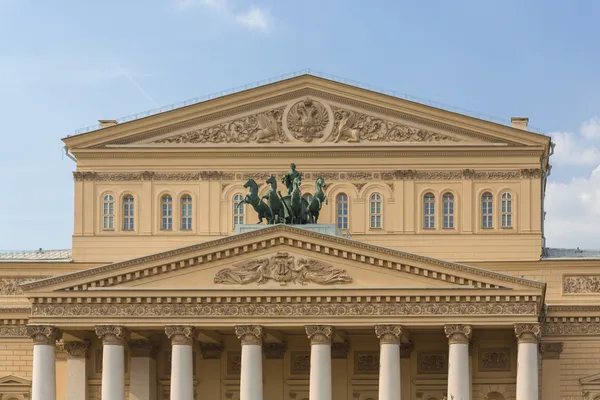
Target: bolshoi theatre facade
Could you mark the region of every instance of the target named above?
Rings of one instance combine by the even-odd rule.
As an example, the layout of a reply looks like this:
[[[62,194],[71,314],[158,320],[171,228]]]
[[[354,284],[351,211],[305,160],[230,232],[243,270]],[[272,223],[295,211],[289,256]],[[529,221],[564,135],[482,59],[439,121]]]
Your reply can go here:
[[[527,400],[600,400],[600,253],[544,247],[544,200],[553,144],[548,136],[527,131],[527,118],[513,118],[509,127],[310,75],[303,75],[126,122],[102,121],[97,128],[62,139],[75,163],[72,249],[0,254],[0,400],[443,400]]]

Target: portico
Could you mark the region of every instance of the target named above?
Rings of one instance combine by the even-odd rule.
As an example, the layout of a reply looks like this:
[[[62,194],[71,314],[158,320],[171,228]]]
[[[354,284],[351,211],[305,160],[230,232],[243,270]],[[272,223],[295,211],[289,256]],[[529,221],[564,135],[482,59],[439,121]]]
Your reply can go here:
[[[54,399],[51,387],[37,383],[54,381],[55,341],[62,335],[63,347],[83,349],[90,342],[95,365],[101,365],[99,384],[103,399],[133,399],[162,399],[163,394],[182,400],[213,398],[252,400],[286,399],[311,400],[433,398],[472,399],[473,388],[489,382],[516,388],[516,400],[537,400],[539,316],[543,299],[544,283],[432,259],[287,226],[279,225],[130,261],[112,264],[23,285],[33,306],[28,333],[35,342],[33,400]],[[86,391],[85,375],[72,372],[70,386]],[[486,371],[505,371],[503,379],[485,379]],[[518,354],[518,368],[506,359],[511,350]],[[152,373],[152,365],[165,373]]]

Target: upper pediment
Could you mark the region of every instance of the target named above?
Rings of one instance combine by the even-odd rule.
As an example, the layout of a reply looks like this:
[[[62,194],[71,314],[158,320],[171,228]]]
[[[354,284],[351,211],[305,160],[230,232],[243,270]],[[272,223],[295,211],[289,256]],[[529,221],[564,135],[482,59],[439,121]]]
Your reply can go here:
[[[543,283],[463,265],[438,260],[284,225],[274,225],[259,230],[122,262],[106,265],[21,285],[29,297],[51,292],[124,290],[129,291],[173,291],[178,292],[219,291],[228,292],[241,290],[293,292],[299,290],[345,290],[360,291],[395,290],[397,296],[402,291],[429,289],[443,290],[446,295],[464,295],[466,290],[473,290],[473,294],[493,296],[517,295],[542,296],[544,287]],[[460,290],[455,293],[448,290]]]
[[[151,116],[64,139],[70,149],[109,147],[149,148],[212,147],[319,146],[363,146],[398,145],[473,146],[489,145],[502,146],[549,146],[548,137],[473,118],[382,94],[308,75],[298,77]]]

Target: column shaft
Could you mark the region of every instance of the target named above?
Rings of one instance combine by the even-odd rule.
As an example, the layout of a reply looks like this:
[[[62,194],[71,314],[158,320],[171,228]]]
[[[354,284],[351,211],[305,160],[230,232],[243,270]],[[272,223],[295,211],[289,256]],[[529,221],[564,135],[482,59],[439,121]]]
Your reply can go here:
[[[469,343],[471,336],[472,328],[468,325],[445,325],[445,333],[449,340],[448,375],[448,388],[447,399],[470,400],[471,398],[470,378],[469,355]]]
[[[242,325],[235,327],[236,334],[241,341],[242,345],[241,373],[240,388],[240,400],[263,400],[262,354],[262,327],[257,325]]]
[[[60,335],[59,331],[55,328],[51,326],[37,325],[30,325],[26,327],[28,337],[33,339],[34,344],[33,361],[32,390],[32,400],[56,400],[56,367],[55,344]]]
[[[531,324],[515,324],[515,332],[518,342],[517,389],[516,400],[538,400],[539,396],[538,354],[538,342],[541,332],[539,324],[535,323]]]
[[[125,351],[124,347],[129,335],[127,328],[120,326],[96,326],[96,333],[103,342],[102,382],[102,386],[101,393],[102,399],[119,400],[125,400]]]
[[[170,400],[193,400],[194,396],[193,367],[193,327],[189,326],[168,326],[164,328],[166,333],[171,340],[172,344],[171,369]]]
[[[333,332],[333,327],[325,325],[312,325],[306,327],[306,331],[311,343],[310,375],[309,392],[309,398],[312,400],[332,400],[332,381],[331,358],[331,343]]]
[[[376,334],[380,341],[380,359],[379,382],[379,400],[400,400],[401,396],[400,352],[400,342],[402,331],[401,325],[376,325],[375,330]]]

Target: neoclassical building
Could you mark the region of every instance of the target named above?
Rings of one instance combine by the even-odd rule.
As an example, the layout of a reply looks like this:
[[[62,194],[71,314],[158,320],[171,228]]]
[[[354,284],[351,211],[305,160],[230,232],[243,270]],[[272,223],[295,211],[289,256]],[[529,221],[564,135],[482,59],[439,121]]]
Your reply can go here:
[[[553,144],[548,136],[527,131],[528,118],[513,118],[509,127],[310,75],[303,75],[125,122],[107,121],[63,140],[74,165],[74,222],[71,250],[0,253],[0,400],[400,400],[519,400],[600,399],[600,253],[544,247],[544,200]],[[243,199],[287,191],[282,179],[293,161],[303,178],[297,188],[306,200],[326,195],[316,224],[260,223],[256,211]]]

